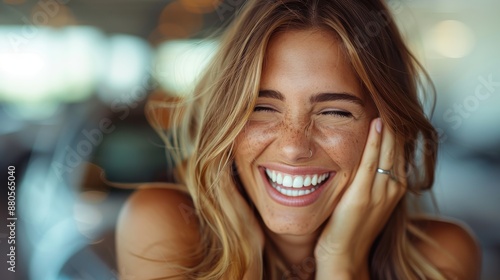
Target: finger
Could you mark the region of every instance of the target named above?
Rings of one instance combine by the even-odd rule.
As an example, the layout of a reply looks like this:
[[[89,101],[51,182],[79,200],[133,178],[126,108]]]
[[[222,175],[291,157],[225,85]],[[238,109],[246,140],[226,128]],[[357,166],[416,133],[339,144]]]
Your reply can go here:
[[[395,144],[395,137],[393,132],[385,125],[382,132],[382,138],[381,143],[380,154],[378,164],[378,168],[392,172],[393,172],[393,167],[396,147]],[[385,195],[386,186],[392,175],[376,172],[375,176],[374,187],[371,191],[380,191]]]
[[[382,122],[380,118],[377,118],[371,122],[369,135],[364,150],[360,164],[351,186],[352,191],[362,191],[362,193],[370,193],[373,182],[374,177],[378,166],[380,150],[381,140]]]
[[[382,139],[380,153],[379,162],[378,166],[383,169],[387,170],[391,170],[393,168],[395,152],[396,148],[395,143],[395,136],[393,132],[388,128],[385,126],[382,132]]]

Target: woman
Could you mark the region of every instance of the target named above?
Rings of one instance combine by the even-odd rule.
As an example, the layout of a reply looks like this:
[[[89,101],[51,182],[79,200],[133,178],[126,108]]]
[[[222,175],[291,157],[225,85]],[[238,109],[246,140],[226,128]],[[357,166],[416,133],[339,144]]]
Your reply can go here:
[[[454,223],[423,218],[410,218],[406,193],[418,193],[431,187],[434,177],[437,143],[436,132],[425,116],[417,95],[417,89],[420,66],[405,46],[388,10],[381,1],[257,0],[248,2],[236,20],[223,36],[219,50],[197,87],[193,99],[179,105],[172,119],[174,144],[167,140],[179,163],[186,158],[187,168],[180,170],[180,185],[147,186],[132,196],[122,212],[118,227],[118,263],[122,274],[142,279],[477,279],[480,267],[479,251],[475,241],[467,231]]]

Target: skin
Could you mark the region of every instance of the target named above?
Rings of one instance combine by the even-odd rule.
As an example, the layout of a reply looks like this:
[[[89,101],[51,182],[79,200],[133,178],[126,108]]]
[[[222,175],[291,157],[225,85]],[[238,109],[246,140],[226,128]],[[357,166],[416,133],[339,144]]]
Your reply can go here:
[[[313,233],[332,213],[336,199],[354,173],[361,157],[368,132],[370,121],[377,115],[372,103],[363,95],[359,84],[345,58],[340,55],[341,51],[333,36],[320,31],[312,32],[299,31],[279,34],[270,41],[259,89],[277,91],[283,96],[283,101],[270,97],[259,97],[255,110],[243,132],[237,139],[235,158],[240,177],[247,192],[259,211],[267,227],[276,234],[304,235]],[[262,179],[257,167],[270,162],[293,166],[320,166],[337,172],[333,181],[316,203],[305,207],[290,207],[281,205],[273,201],[264,190]],[[310,98],[319,93],[336,93],[345,92],[362,100],[363,105],[347,100],[310,103]],[[309,159],[309,147],[314,152]]]
[[[278,34],[272,38],[269,44],[263,69],[260,87],[261,91],[276,91],[282,96],[282,100],[262,94],[257,101],[256,108],[243,132],[238,137],[235,151],[235,161],[242,181],[246,191],[258,210],[266,226],[269,236],[286,252],[289,247],[302,248],[303,254],[292,254],[297,257],[289,262],[294,263],[312,254],[313,245],[321,233],[322,225],[331,215],[348,183],[353,179],[363,152],[371,121],[377,116],[375,107],[370,99],[362,92],[360,83],[356,78],[335,37],[329,33],[319,30],[305,30]],[[282,205],[274,201],[266,192],[259,166],[270,162],[290,166],[320,166],[336,172],[335,176],[315,203],[304,207],[291,207]],[[358,103],[343,99],[323,102],[311,102],[310,98],[320,93],[342,93],[354,96],[362,102]],[[314,152],[309,159],[309,147]]]
[[[248,204],[238,191],[231,192],[233,202],[240,207],[240,215],[254,231],[255,259],[243,279],[260,279],[259,262],[266,240],[274,243],[281,252],[287,264],[299,279],[332,279],[368,279],[368,253],[375,238],[406,191],[406,185],[401,147],[397,146],[393,134],[377,116],[376,109],[362,91],[334,36],[321,30],[301,30],[277,34],[269,43],[261,81],[261,90],[272,90],[281,93],[281,100],[266,95],[258,99],[256,109],[236,142],[235,161],[244,188],[261,216],[255,217]],[[146,279],[176,275],[180,271],[165,264],[195,265],[198,260],[188,257],[199,245],[198,222],[189,196],[179,193],[174,185],[147,185],[133,195],[124,206],[117,226],[117,251],[119,272],[123,278]],[[477,243],[468,231],[455,223],[426,219],[415,221],[416,225],[442,246],[441,251],[424,242],[416,241],[415,245],[427,259],[453,279],[479,279],[480,253]],[[300,207],[284,206],[273,201],[265,191],[259,166],[270,162],[290,166],[321,166],[337,173],[324,189],[318,200],[308,206]],[[349,101],[310,102],[311,96],[326,92],[345,92],[360,99],[362,105]],[[399,179],[394,180],[383,174],[376,173],[376,167],[394,170]],[[313,270],[305,269],[303,260],[312,260]],[[258,221],[262,217],[264,228]],[[313,152],[310,158],[309,147]]]

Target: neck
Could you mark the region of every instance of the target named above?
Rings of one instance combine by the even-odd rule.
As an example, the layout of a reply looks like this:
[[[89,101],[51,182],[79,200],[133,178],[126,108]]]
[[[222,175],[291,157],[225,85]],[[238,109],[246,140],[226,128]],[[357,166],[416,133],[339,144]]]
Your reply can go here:
[[[313,276],[316,268],[316,263],[314,257],[314,249],[323,227],[319,227],[321,228],[312,233],[303,235],[277,234],[268,230],[267,231],[267,235],[276,249],[278,254],[282,257],[288,271],[285,271],[287,274],[300,277],[299,279],[308,279]]]

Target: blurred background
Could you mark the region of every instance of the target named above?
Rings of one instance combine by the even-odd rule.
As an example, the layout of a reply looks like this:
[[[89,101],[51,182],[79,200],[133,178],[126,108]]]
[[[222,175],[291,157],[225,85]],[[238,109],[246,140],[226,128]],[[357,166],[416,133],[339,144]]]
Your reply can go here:
[[[15,167],[16,197],[16,273],[8,272],[9,227],[0,226],[0,278],[57,280],[68,279],[119,279],[115,265],[114,230],[118,211],[131,190],[112,188],[106,180],[128,183],[172,180],[163,143],[147,122],[143,108],[148,101],[189,92],[197,76],[216,48],[216,40],[206,39],[209,34],[222,29],[230,22],[244,0],[136,0],[0,0],[0,165],[3,182],[7,182],[8,165]],[[493,0],[386,0],[412,49],[428,70],[437,88],[437,104],[432,120],[442,136],[434,195],[441,215],[464,221],[478,237],[483,251],[483,279],[500,279],[500,109],[500,2]],[[2,221],[7,221],[7,187],[0,193]],[[363,35],[370,36],[377,30],[368,26]],[[121,279],[135,279],[125,272]],[[106,172],[105,177],[96,166],[102,167]]]

